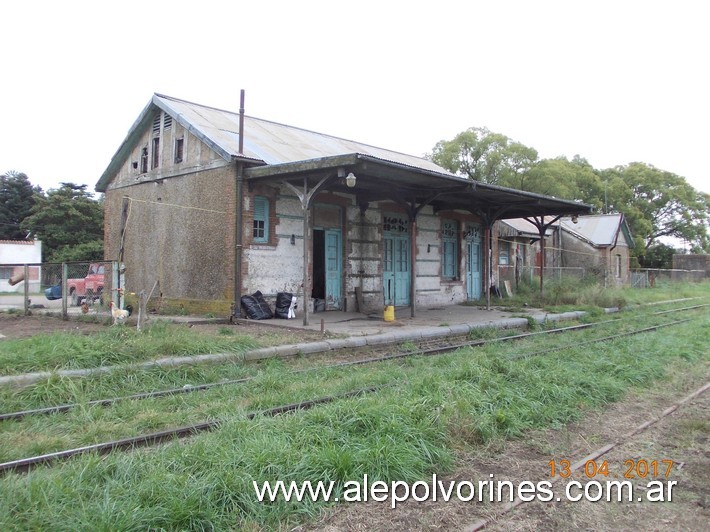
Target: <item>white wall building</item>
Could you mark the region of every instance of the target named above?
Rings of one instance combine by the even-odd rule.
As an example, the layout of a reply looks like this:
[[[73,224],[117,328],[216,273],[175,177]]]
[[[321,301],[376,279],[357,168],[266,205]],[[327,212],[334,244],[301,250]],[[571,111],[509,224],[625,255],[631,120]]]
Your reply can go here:
[[[42,244],[39,240],[0,240],[0,292],[24,292],[24,280],[12,285],[10,280],[24,273],[24,264],[29,264],[28,278],[30,293],[40,292],[41,278]]]

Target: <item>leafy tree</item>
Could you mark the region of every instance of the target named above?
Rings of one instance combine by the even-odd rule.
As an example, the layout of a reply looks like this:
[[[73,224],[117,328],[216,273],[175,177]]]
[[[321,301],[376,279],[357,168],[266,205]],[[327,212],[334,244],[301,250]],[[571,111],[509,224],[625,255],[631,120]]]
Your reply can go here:
[[[538,154],[536,150],[517,142],[510,142],[504,152],[505,157],[504,162],[506,168],[502,172],[502,178],[498,184],[522,190],[527,190],[526,185],[526,179],[529,175],[530,171],[537,165],[538,159]]]
[[[679,252],[671,246],[661,243],[657,243],[646,249],[644,255],[638,258],[643,268],[668,269],[672,268],[673,262],[673,255]]]
[[[560,157],[553,159],[543,159],[528,171],[527,178],[522,189],[531,192],[553,196],[561,199],[574,200],[595,206],[599,209],[603,206],[604,185],[599,176],[587,161],[577,155],[571,162],[565,157]]]
[[[602,173],[614,184],[608,192],[612,208],[624,213],[633,233],[640,241],[643,248],[637,252],[641,254],[655,244],[663,236],[688,240],[698,250],[710,251],[710,241],[708,237],[708,221],[710,217],[710,195],[697,191],[682,177],[667,171],[661,170],[645,163],[634,162],[624,166],[617,166]]]
[[[104,247],[103,240],[94,240],[72,246],[66,246],[61,248],[53,254],[52,261],[57,262],[90,261],[102,261],[104,258]]]
[[[0,239],[17,240],[25,239],[27,232],[20,227],[21,222],[28,216],[35,202],[34,194],[42,192],[39,187],[33,187],[25,173],[14,171],[8,171],[0,176]]]
[[[485,183],[505,185],[509,186],[516,185],[518,181],[523,181],[527,170],[534,165],[538,155],[536,150],[527,147],[520,143],[511,141],[507,136],[492,132],[485,128],[471,128],[459,134],[451,141],[441,141],[437,143],[430,156],[431,160],[454,173]]]
[[[101,201],[96,201],[86,190],[87,186],[70,183],[61,183],[61,188],[49,190],[46,195],[35,194],[35,204],[31,210],[31,214],[22,222],[21,226],[24,231],[30,231],[42,240],[46,261],[56,261],[66,253],[65,248],[73,248],[77,246],[103,240],[103,209]],[[84,250],[88,252],[92,248],[88,245]],[[80,258],[87,260],[91,260],[89,256]]]
[[[710,195],[698,192],[682,177],[644,163],[634,163],[601,171],[594,169],[583,157],[575,156],[571,161],[564,157],[540,160],[534,149],[512,141],[505,135],[494,133],[485,128],[472,127],[457,135],[454,139],[437,143],[429,157],[436,163],[454,173],[482,182],[501,185],[592,205],[600,212],[619,212],[624,214],[636,241],[636,247],[633,252],[641,261],[647,250],[656,244],[661,236],[675,237],[690,242],[694,252],[710,252],[710,239],[708,235],[708,222],[710,218]]]

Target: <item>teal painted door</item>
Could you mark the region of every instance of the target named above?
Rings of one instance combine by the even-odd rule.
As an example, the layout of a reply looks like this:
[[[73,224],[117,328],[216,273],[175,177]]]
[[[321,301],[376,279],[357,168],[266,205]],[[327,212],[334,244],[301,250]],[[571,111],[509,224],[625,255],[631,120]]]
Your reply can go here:
[[[326,308],[329,310],[340,310],[342,307],[342,257],[341,230],[329,229],[325,231],[325,265],[326,275],[325,284]]]
[[[386,304],[393,304],[396,306],[405,306],[410,304],[410,281],[411,277],[410,256],[410,240],[408,235],[402,235],[394,236],[386,235],[384,239],[384,257],[383,266],[384,274],[383,278],[384,286],[384,299]]]
[[[469,300],[479,299],[482,295],[481,286],[481,269],[482,264],[481,255],[481,243],[480,232],[477,228],[469,230],[469,236],[467,239],[467,271],[466,275],[467,295]]]

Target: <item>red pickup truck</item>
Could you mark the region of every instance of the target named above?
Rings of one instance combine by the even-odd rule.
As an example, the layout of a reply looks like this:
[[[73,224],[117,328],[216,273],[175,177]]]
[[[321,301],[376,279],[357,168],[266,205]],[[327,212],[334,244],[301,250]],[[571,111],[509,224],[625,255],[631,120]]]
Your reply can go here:
[[[89,266],[87,275],[83,278],[67,279],[67,288],[70,299],[71,305],[78,306],[85,300],[87,304],[91,304],[97,299],[101,299],[105,283],[105,264],[91,263]]]

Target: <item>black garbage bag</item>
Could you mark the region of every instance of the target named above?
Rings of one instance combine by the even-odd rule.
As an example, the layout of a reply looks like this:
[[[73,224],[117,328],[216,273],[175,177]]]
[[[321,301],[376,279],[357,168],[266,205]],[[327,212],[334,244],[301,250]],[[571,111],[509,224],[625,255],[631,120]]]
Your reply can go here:
[[[292,303],[293,295],[294,294],[290,293],[281,292],[277,294],[276,300],[275,313],[275,318],[288,319],[295,316],[289,316],[289,310]]]
[[[246,295],[241,297],[241,305],[244,309],[249,319],[260,320],[269,319],[273,319],[273,314],[268,304],[263,297],[262,293],[260,291],[256,291],[253,295]]]

